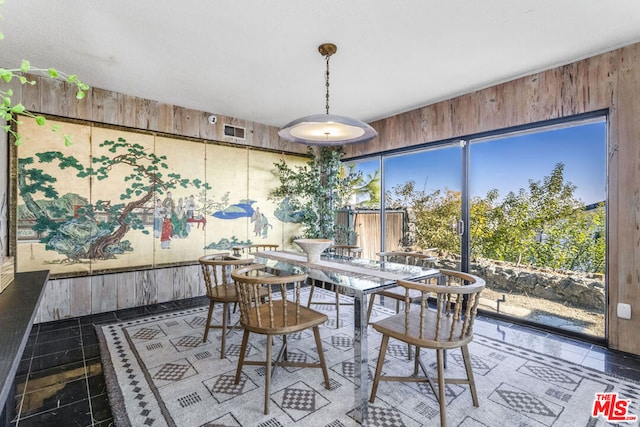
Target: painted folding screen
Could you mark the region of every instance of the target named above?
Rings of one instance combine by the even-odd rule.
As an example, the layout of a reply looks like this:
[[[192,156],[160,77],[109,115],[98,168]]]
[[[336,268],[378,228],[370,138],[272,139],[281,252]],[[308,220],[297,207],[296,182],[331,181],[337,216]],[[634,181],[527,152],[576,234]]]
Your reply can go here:
[[[290,221],[297,215],[283,215],[281,202],[268,199],[269,192],[278,185],[273,164],[283,158],[293,166],[307,162],[304,157],[255,150],[245,147],[216,144],[85,124],[49,121],[52,125],[61,127],[58,133],[36,125],[34,121],[25,118],[19,129],[24,141],[17,149],[16,254],[18,271],[50,270],[52,275],[71,276],[189,263],[208,253],[228,251],[234,246],[255,243],[273,243],[286,247],[291,246],[291,238],[301,233],[299,224]],[[74,143],[67,147],[62,141],[61,133],[71,135]]]

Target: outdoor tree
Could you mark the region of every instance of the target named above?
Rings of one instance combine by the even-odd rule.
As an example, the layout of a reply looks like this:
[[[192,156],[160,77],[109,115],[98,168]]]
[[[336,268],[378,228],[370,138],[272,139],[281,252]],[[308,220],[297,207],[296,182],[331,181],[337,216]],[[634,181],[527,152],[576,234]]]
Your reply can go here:
[[[423,249],[437,247],[440,251],[456,253],[460,251],[460,238],[457,232],[457,221],[460,215],[461,205],[461,196],[460,192],[447,189],[443,191],[438,190],[429,194],[422,190],[416,190],[415,181],[411,180],[401,185],[397,185],[385,195],[388,208],[410,208],[415,215],[416,235],[415,245]]]
[[[484,199],[473,199],[471,206],[471,230],[472,254],[477,257],[482,257],[513,262],[519,264],[523,263],[548,266],[552,267],[551,258],[559,259],[566,255],[551,254],[548,250],[559,251],[561,247],[551,242],[569,242],[571,236],[567,235],[568,227],[561,224],[576,224],[576,213],[583,209],[585,205],[573,195],[576,188],[571,182],[564,181],[564,164],[558,163],[549,175],[544,177],[541,181],[529,180],[528,189],[520,189],[518,193],[510,192],[500,201],[497,190],[491,190]]]
[[[538,265],[544,265],[552,268],[565,269],[579,271],[604,273],[606,257],[605,222],[606,214],[603,202],[591,209],[578,208],[565,219],[552,222],[545,227],[545,231],[540,240],[532,249],[532,256]]]
[[[475,197],[470,202],[470,237],[472,257],[507,261],[519,264],[528,264],[561,269],[590,272],[604,272],[606,243],[605,234],[605,211],[603,205],[587,211],[584,205],[575,195],[576,186],[564,180],[564,165],[559,162],[549,174],[538,181],[531,179],[527,189],[511,192],[501,199],[497,189],[490,190],[485,197]],[[423,248],[437,247],[443,252],[459,253],[460,249],[460,240],[453,226],[460,214],[461,201],[459,192],[446,189],[428,194],[415,188],[415,182],[409,181],[404,184],[395,186],[386,196],[387,206],[394,208],[405,208],[413,210],[416,223],[416,245]]]
[[[108,149],[108,154],[93,157],[90,165],[85,166],[75,158],[58,151],[49,151],[35,154],[39,163],[55,164],[62,170],[71,169],[78,179],[94,178],[99,182],[108,178],[116,169],[125,170],[124,189],[119,196],[119,200],[98,200],[91,204],[84,204],[75,209],[67,203],[60,204],[57,200],[64,200],[67,195],[61,196],[55,188],[56,178],[37,167],[33,157],[18,159],[18,190],[26,208],[35,219],[34,229],[44,234],[41,241],[50,250],[54,250],[67,256],[66,262],[79,262],[84,259],[104,260],[133,249],[125,237],[130,230],[139,230],[146,235],[150,232],[145,229],[139,210],[158,196],[178,187],[211,188],[199,179],[190,179],[169,171],[166,156],[159,156],[146,150],[140,144],[128,142],[120,137],[116,141],[106,140],[98,146]],[[35,195],[40,195],[51,202],[44,208],[44,203],[36,199]]]
[[[346,192],[342,197],[343,205],[347,204],[364,208],[380,208],[380,196],[381,192],[380,179],[380,173],[378,169],[371,173],[365,176],[360,172],[355,170],[356,164],[351,163],[343,166],[341,172],[341,177],[352,176],[353,180],[351,187],[346,187]],[[363,200],[358,202],[359,198]]]

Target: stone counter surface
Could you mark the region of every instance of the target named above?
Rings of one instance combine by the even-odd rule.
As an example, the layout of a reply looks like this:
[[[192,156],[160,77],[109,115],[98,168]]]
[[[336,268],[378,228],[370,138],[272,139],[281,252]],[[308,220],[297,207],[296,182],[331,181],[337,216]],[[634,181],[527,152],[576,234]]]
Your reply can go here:
[[[15,391],[13,387],[15,375],[27,342],[45,286],[48,280],[49,274],[48,270],[16,274],[13,282],[0,295],[0,381],[1,385],[0,394],[0,410],[9,408],[12,403]],[[2,416],[9,417],[7,412]],[[0,426],[3,421],[0,417]]]

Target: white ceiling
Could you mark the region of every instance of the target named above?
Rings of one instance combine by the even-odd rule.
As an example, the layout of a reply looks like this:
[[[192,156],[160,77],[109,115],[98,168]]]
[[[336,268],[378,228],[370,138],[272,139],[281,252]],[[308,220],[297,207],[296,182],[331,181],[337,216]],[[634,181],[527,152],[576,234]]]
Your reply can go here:
[[[316,48],[322,42],[334,42],[339,50],[331,59],[331,113],[371,121],[640,41],[640,0],[232,0],[7,0],[0,8],[0,30],[6,38],[0,42],[0,67],[18,68],[23,57],[37,67],[52,67],[74,74],[92,86],[200,110],[280,126],[297,117],[325,112],[324,60]]]

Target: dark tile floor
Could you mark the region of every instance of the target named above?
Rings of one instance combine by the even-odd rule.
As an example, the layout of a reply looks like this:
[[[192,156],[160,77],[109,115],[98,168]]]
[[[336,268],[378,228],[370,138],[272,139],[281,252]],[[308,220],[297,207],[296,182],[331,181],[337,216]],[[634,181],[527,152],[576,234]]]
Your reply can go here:
[[[107,395],[94,325],[114,322],[174,310],[208,304],[206,298],[202,297],[167,303],[35,325],[30,336],[17,376],[16,416],[10,426],[111,426],[113,422]],[[606,349],[586,342],[563,337],[539,330],[499,320],[483,317],[477,321],[474,329],[477,333],[564,359],[608,373],[640,381],[640,358]]]

